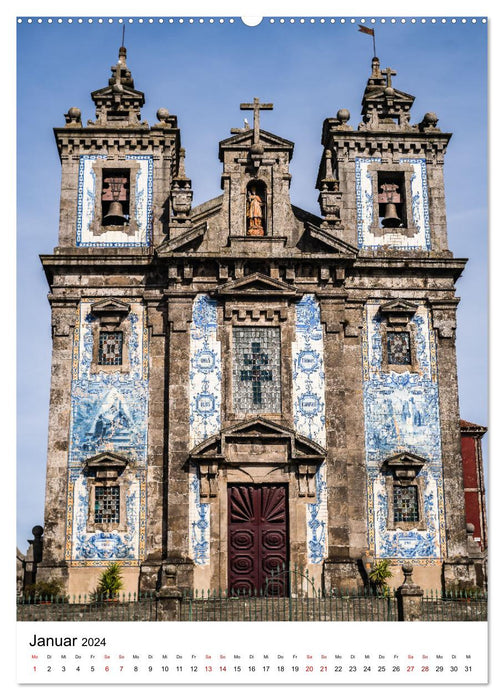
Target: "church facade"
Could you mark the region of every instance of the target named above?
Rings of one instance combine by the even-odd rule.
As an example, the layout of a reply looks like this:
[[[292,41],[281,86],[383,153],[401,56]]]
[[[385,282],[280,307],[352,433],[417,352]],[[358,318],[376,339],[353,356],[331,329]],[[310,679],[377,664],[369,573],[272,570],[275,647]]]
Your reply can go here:
[[[291,204],[289,166],[295,144],[260,127],[273,105],[255,100],[240,107],[252,113],[253,126],[235,130],[219,144],[223,194],[194,207],[177,118],[161,107],[152,126],[141,120],[144,93],[135,88],[123,46],[106,87],[92,92],[97,118],[83,125],[79,108],[68,109],[65,126],[54,130],[62,168],[59,242],[53,253],[41,256],[51,293],[53,352],[43,560],[38,566],[39,578],[63,578],[68,593],[87,593],[110,562],[120,563],[128,592],[153,590],[162,585],[167,572],[180,589],[262,590],[272,571],[302,569],[326,592],[363,585],[368,566],[387,558],[399,584],[401,564],[413,563],[415,583],[433,588],[475,584],[475,566],[468,547],[461,454],[455,340],[457,298],[454,285],[466,262],[451,255],[447,241],[443,163],[450,136],[438,128],[436,114],[428,112],[418,124],[409,123],[414,97],[392,86],[393,72],[374,58],[362,101],[362,121],[353,127],[347,109],[324,121],[318,179],[320,215],[311,214]],[[273,593],[288,595],[288,576],[277,576]]]

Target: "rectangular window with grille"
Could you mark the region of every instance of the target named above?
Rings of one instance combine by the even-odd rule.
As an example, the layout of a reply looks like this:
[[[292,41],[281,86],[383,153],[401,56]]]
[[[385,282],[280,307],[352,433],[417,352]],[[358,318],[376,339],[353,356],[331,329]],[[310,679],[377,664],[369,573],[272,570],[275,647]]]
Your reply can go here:
[[[389,365],[411,365],[411,348],[410,335],[409,331],[393,331],[391,332],[387,332],[387,360]]]
[[[394,522],[414,522],[419,520],[418,495],[417,486],[394,486]]]
[[[120,501],[119,486],[95,487],[95,515],[94,519],[95,523],[119,523],[120,515]]]
[[[123,346],[123,332],[117,332],[101,331],[99,335],[99,344],[98,365],[115,366],[122,364]]]

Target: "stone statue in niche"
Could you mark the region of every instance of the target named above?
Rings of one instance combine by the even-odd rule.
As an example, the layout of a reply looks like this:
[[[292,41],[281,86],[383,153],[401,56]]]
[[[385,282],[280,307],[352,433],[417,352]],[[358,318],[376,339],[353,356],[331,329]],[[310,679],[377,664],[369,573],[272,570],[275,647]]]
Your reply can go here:
[[[254,236],[265,236],[263,216],[263,201],[255,186],[251,186],[248,191],[247,214],[247,235]]]

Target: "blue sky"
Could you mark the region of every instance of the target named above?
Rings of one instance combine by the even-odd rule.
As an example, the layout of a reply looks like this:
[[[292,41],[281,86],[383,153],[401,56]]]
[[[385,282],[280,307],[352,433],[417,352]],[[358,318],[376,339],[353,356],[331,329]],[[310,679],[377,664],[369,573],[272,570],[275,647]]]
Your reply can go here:
[[[228,137],[230,128],[242,126],[244,114],[238,105],[255,97],[274,104],[274,111],[262,114],[262,128],[295,142],[292,172],[291,200],[296,205],[319,214],[315,181],[321,152],[320,137],[323,120],[345,107],[351,111],[350,123],[356,126],[360,120],[360,101],[370,70],[373,42],[350,22],[281,23],[264,20],[259,27],[245,27],[241,20],[209,23],[208,17],[204,23],[134,22],[126,28],[127,59],[137,87],[147,95],[142,117],[152,124],[159,106],[178,116],[188,176],[192,178],[196,204],[221,194],[218,142]],[[49,290],[37,255],[51,252],[57,244],[60,168],[52,127],[65,125],[63,115],[72,105],[81,108],[84,122],[95,117],[90,92],[106,85],[121,42],[121,24],[77,22],[18,24],[17,63],[18,118],[17,123],[18,250],[17,283],[18,334],[18,475],[17,544],[24,552],[34,524],[43,524],[50,362],[50,311],[46,296]],[[487,259],[486,24],[414,22],[377,25],[376,44],[382,67],[391,66],[398,74],[392,81],[400,89],[416,96],[412,121],[417,124],[428,110],[437,112],[441,130],[453,133],[445,165],[449,244],[455,256],[470,259],[456,290],[461,299],[457,337],[461,414],[467,420],[487,425]]]

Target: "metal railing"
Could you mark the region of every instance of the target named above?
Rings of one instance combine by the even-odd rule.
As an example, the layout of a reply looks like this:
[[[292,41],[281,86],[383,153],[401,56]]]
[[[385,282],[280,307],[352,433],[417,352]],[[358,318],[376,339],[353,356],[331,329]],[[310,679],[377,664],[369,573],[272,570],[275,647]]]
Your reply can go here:
[[[424,591],[421,606],[421,621],[486,621],[488,612],[488,601],[486,592],[476,590],[472,591],[457,590],[442,592],[432,591]]]
[[[138,595],[129,593],[120,595],[116,598],[112,599],[94,594],[88,594],[68,596],[29,596],[18,598],[17,603],[17,621],[147,621],[153,621],[157,619],[157,613],[156,609],[157,599],[154,591]]]
[[[139,594],[124,594],[112,600],[95,595],[22,597],[17,599],[17,619],[21,621],[153,621],[171,619],[182,621],[382,621],[396,621],[400,620],[397,591],[387,588],[382,594],[372,589],[346,590],[334,589],[328,594],[317,588],[307,573],[294,570],[282,572],[289,586],[278,586],[278,573],[268,579],[263,590],[256,591],[248,589],[232,590],[183,591],[175,597],[177,604],[168,619],[163,609],[162,595],[155,591]],[[425,591],[421,600],[419,619],[423,621],[483,621],[487,619],[487,594],[480,591],[455,591],[449,592]]]

